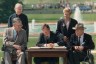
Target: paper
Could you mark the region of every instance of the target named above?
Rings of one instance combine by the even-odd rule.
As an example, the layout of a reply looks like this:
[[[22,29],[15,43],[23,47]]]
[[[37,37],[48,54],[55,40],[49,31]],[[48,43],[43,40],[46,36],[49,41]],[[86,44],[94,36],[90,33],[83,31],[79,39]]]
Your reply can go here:
[[[43,49],[47,48],[47,49],[51,47],[29,47],[29,49],[34,49],[45,48]],[[63,48],[62,49],[67,47],[63,46],[60,46],[58,47],[52,47],[57,49],[61,48],[59,49]]]
[[[54,48],[58,48],[56,49],[63,48],[67,48],[64,46],[61,46],[57,47],[52,47]]]
[[[33,48],[34,49],[38,49],[40,47],[29,47],[29,49]]]

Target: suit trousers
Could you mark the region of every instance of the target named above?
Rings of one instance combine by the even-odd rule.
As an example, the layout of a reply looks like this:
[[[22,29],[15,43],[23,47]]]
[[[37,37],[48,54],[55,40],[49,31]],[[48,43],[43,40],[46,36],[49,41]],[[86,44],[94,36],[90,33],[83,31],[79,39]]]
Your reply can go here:
[[[50,64],[59,64],[59,58],[57,57],[35,57],[34,59],[34,63],[37,64],[42,64],[42,62],[48,62]]]
[[[85,52],[81,51],[69,51],[68,54],[69,64],[80,64],[81,61],[85,60],[85,59],[87,55]]]
[[[16,60],[16,64],[25,64],[25,59],[24,52],[22,52],[18,54]],[[10,53],[5,51],[4,53],[5,57],[4,55],[5,63],[6,64],[12,64],[11,54]]]

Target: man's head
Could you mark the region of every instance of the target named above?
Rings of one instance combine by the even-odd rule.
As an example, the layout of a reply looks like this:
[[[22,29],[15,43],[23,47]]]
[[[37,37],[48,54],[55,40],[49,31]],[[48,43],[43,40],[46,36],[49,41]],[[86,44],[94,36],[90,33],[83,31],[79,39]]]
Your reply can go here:
[[[64,18],[67,19],[69,19],[71,14],[71,12],[70,8],[67,7],[63,9]]]
[[[20,31],[22,28],[22,23],[20,19],[20,18],[17,17],[13,19],[13,26],[16,31]]]
[[[45,36],[48,36],[50,33],[50,28],[48,24],[44,24],[42,27],[42,30]]]
[[[15,11],[17,15],[20,15],[22,12],[22,4],[18,3],[17,3],[14,8]]]
[[[80,36],[84,34],[84,30],[85,28],[83,24],[82,23],[78,23],[75,27],[72,28],[74,29],[77,36]]]

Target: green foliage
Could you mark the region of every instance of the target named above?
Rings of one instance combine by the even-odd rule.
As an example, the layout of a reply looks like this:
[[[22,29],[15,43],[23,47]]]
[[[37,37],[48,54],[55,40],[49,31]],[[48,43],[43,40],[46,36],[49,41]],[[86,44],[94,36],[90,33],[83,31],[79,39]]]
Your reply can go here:
[[[8,18],[14,11],[14,5],[19,1],[17,0],[0,0],[0,22],[2,23],[3,22],[7,22]]]

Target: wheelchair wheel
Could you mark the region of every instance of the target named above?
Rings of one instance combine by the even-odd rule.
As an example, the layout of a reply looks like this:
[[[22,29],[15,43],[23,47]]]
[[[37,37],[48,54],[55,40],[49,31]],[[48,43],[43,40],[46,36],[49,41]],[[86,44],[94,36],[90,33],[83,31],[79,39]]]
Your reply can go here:
[[[1,64],[5,64],[5,62],[3,61],[1,61]]]
[[[91,54],[90,54],[88,63],[90,64],[94,64],[94,56]]]
[[[5,64],[4,58],[1,58],[1,64]]]

